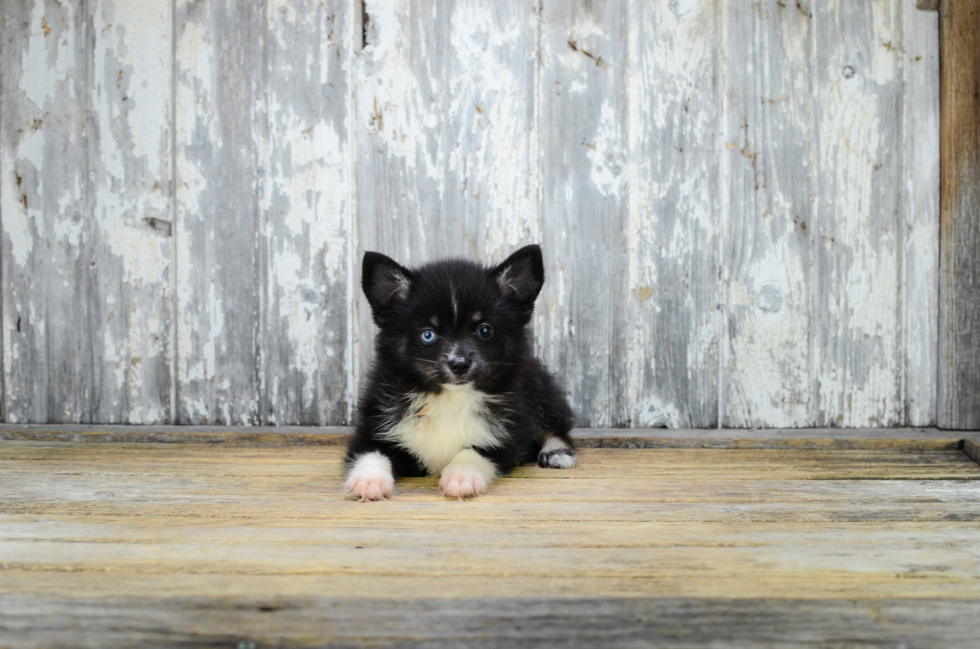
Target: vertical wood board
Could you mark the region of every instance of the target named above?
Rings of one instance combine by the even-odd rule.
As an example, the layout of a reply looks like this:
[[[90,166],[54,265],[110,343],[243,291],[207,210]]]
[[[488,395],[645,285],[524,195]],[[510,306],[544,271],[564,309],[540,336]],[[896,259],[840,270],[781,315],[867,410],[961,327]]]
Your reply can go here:
[[[652,3],[636,0],[629,3],[627,15],[629,58],[628,108],[629,170],[629,203],[627,223],[627,316],[620,324],[628,338],[625,356],[617,362],[627,365],[630,424],[640,427],[716,427],[718,419],[721,308],[723,303],[718,264],[721,241],[718,131],[723,100],[718,87],[719,15],[713,2]]]
[[[942,163],[941,194],[940,303],[938,425],[945,428],[980,429],[980,5],[975,2],[957,2],[948,0],[940,4],[941,68],[941,157]]]
[[[267,32],[262,3],[241,4],[230,0],[176,0],[176,132],[177,358],[177,422],[185,424],[258,424],[261,420],[260,389],[261,376],[259,343],[264,295],[260,254],[261,206],[268,140],[265,128],[265,51]]]
[[[170,123],[171,7],[132,1],[68,3],[44,2],[5,2],[3,18],[3,115],[0,136],[0,214],[3,230],[3,308],[4,410],[7,421],[157,423],[170,418]]]
[[[263,189],[261,248],[265,278],[260,345],[262,364],[262,423],[281,425],[321,425],[348,422],[350,380],[348,349],[351,342],[348,324],[348,279],[353,245],[351,145],[348,136],[351,104],[348,77],[352,51],[351,3],[341,0],[326,2],[269,0],[267,50],[268,160]]]
[[[901,53],[905,74],[904,121],[903,125],[904,177],[904,299],[905,423],[912,426],[928,426],[936,423],[939,319],[939,145],[940,120],[939,105],[939,47],[938,14],[919,10],[913,0],[903,0],[904,47]]]
[[[758,3],[724,3],[724,83],[725,113],[722,134],[722,209],[726,225],[722,267],[726,294],[726,322],[722,396],[724,407],[722,423],[725,427],[808,426],[814,419],[811,346],[812,318],[812,234],[814,190],[814,130],[812,93],[813,61],[812,16],[794,6],[774,0]]]
[[[817,181],[813,222],[808,224],[815,242],[813,324],[814,386],[817,410],[815,426],[890,426],[905,422],[902,388],[904,369],[902,279],[905,236],[902,209],[903,40],[900,3],[878,0],[871,2],[808,2],[800,5],[815,24],[814,101]]]
[[[624,284],[626,265],[625,213],[629,163],[625,120],[627,69],[625,1],[542,3],[541,49],[543,65],[539,87],[540,115],[540,150],[542,241],[549,287],[539,300],[536,333],[537,349],[547,365],[559,371],[579,426],[628,426],[625,355],[626,347]]]

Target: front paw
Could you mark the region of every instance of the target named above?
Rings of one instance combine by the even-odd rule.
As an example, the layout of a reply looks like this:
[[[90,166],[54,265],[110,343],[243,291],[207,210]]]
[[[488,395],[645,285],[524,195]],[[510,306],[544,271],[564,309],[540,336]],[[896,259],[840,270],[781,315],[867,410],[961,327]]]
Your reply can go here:
[[[345,487],[347,495],[358,499],[362,502],[376,501],[390,498],[392,494],[394,483],[390,460],[379,452],[373,452],[358,457],[351,468]]]
[[[485,493],[488,485],[483,473],[478,468],[467,465],[450,465],[444,470],[438,485],[446,498],[470,498]]]
[[[348,497],[356,498],[362,502],[378,501],[384,499],[388,499],[391,497],[394,483],[393,478],[381,476],[367,476],[363,477],[352,475],[346,482],[345,487]]]
[[[565,469],[574,468],[577,463],[577,456],[573,450],[569,449],[559,449],[555,450],[542,450],[538,455],[538,465],[543,468],[550,468]]]

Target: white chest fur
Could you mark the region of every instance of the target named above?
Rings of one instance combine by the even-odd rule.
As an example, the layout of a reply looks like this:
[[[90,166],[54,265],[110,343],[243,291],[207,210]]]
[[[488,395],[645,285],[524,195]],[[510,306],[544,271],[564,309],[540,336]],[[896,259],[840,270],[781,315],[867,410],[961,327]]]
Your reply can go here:
[[[474,447],[491,448],[501,444],[503,431],[500,422],[492,422],[488,416],[487,404],[493,398],[467,386],[453,389],[444,389],[439,395],[421,394],[413,398],[405,417],[394,423],[384,437],[394,442],[415,456],[426,468],[430,475],[438,475],[460,450]]]

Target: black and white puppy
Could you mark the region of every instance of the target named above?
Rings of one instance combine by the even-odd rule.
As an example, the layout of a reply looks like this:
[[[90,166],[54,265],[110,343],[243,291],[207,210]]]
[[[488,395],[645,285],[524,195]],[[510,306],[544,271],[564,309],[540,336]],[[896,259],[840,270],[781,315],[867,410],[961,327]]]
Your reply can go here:
[[[347,494],[367,502],[391,497],[395,477],[440,476],[439,486],[446,497],[465,498],[484,493],[495,477],[536,458],[541,467],[572,468],[577,457],[569,438],[573,414],[551,375],[533,355],[526,332],[544,277],[541,249],[536,244],[522,248],[498,266],[487,268],[466,260],[444,260],[409,270],[383,254],[366,252],[363,262],[362,286],[379,330],[376,340],[374,364],[360,396],[356,431],[347,446]]]

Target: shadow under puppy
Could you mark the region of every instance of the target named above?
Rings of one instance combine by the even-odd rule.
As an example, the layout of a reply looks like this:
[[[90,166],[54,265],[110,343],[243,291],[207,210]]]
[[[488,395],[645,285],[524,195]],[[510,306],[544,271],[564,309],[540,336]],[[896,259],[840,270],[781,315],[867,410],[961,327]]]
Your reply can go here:
[[[375,360],[359,401],[357,427],[348,444],[346,491],[365,502],[391,497],[395,477],[440,476],[439,486],[446,497],[465,498],[484,493],[494,478],[536,458],[541,467],[572,468],[577,457],[569,438],[573,418],[567,401],[544,366],[532,354],[526,330],[544,280],[542,254],[537,244],[523,247],[498,266],[487,268],[466,260],[443,260],[410,270],[384,255],[368,251],[363,259],[362,284],[379,331],[375,343]]]

